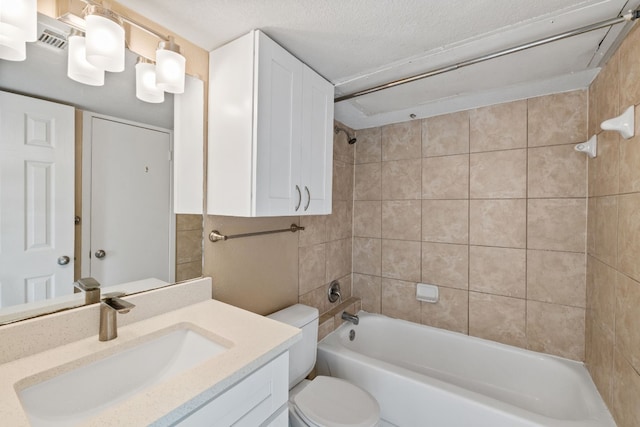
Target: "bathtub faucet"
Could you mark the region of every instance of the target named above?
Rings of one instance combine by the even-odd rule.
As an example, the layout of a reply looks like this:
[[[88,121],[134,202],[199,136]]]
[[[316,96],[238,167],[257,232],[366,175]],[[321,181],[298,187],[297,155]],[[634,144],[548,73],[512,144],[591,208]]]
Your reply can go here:
[[[344,310],[341,316],[342,319],[353,323],[354,325],[358,325],[359,323],[359,317],[356,315],[351,314]]]

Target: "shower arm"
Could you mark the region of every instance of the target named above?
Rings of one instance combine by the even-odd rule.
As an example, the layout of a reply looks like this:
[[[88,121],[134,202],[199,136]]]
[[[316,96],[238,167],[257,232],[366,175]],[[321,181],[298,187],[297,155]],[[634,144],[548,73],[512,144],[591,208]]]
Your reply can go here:
[[[352,145],[353,143],[354,145],[357,140],[356,136],[352,137],[347,130],[343,128],[336,125],[335,127],[334,125],[334,132],[336,135],[342,132],[346,135],[348,144]]]

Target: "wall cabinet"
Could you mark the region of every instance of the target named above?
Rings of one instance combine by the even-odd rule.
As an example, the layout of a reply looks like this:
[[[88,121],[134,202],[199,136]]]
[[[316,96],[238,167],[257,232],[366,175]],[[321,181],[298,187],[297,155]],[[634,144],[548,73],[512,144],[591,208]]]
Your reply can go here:
[[[332,85],[260,31],[254,31],[210,53],[208,167],[208,214],[251,217],[258,216],[314,215],[331,213],[333,132],[333,103],[334,89]]]

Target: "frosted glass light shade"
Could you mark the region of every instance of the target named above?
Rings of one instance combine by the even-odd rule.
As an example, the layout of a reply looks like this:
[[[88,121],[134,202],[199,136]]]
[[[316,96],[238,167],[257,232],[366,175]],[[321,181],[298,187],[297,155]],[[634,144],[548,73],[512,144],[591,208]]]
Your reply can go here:
[[[22,61],[26,59],[26,43],[23,37],[23,31],[12,25],[4,22],[0,22],[0,59],[15,61]]]
[[[86,58],[89,63],[96,67],[106,71],[115,72],[120,72],[124,70],[125,62],[125,31],[121,24],[107,17],[97,14],[89,14],[85,16],[86,26]]]
[[[151,103],[160,103],[164,102],[164,91],[158,88],[156,84],[156,70],[153,63],[144,61],[140,61],[135,65],[136,73],[136,97],[143,101]]]
[[[37,0],[0,0],[1,9],[0,18],[0,22],[11,25],[20,30],[23,34],[19,37],[24,41],[33,42],[37,40]]]
[[[95,86],[100,86],[104,85],[104,70],[98,68],[87,62],[86,57],[85,38],[80,35],[73,35],[68,38],[68,70],[67,74],[69,78],[84,84]]]
[[[185,66],[186,58],[176,51],[180,49],[170,41],[167,49],[165,47],[165,42],[161,42],[160,47],[156,52],[156,79],[158,88],[168,92],[176,94],[184,92],[185,76]]]

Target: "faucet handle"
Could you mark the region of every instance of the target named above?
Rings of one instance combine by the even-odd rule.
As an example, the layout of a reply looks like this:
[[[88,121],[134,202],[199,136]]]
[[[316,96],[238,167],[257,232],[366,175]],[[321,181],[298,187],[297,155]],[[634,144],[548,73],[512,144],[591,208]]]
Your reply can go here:
[[[75,282],[74,281],[74,286],[79,289],[86,291],[95,290],[100,288],[100,284],[97,280],[92,277],[86,277],[80,279]]]
[[[119,313],[127,313],[136,306],[134,304],[119,298],[127,294],[124,292],[112,292],[103,295],[103,300],[104,304],[108,305]]]
[[[74,287],[79,289],[85,292],[85,304],[89,304],[96,303],[100,301],[100,283],[95,279],[91,277],[85,277],[87,278],[82,278],[74,282]]]

